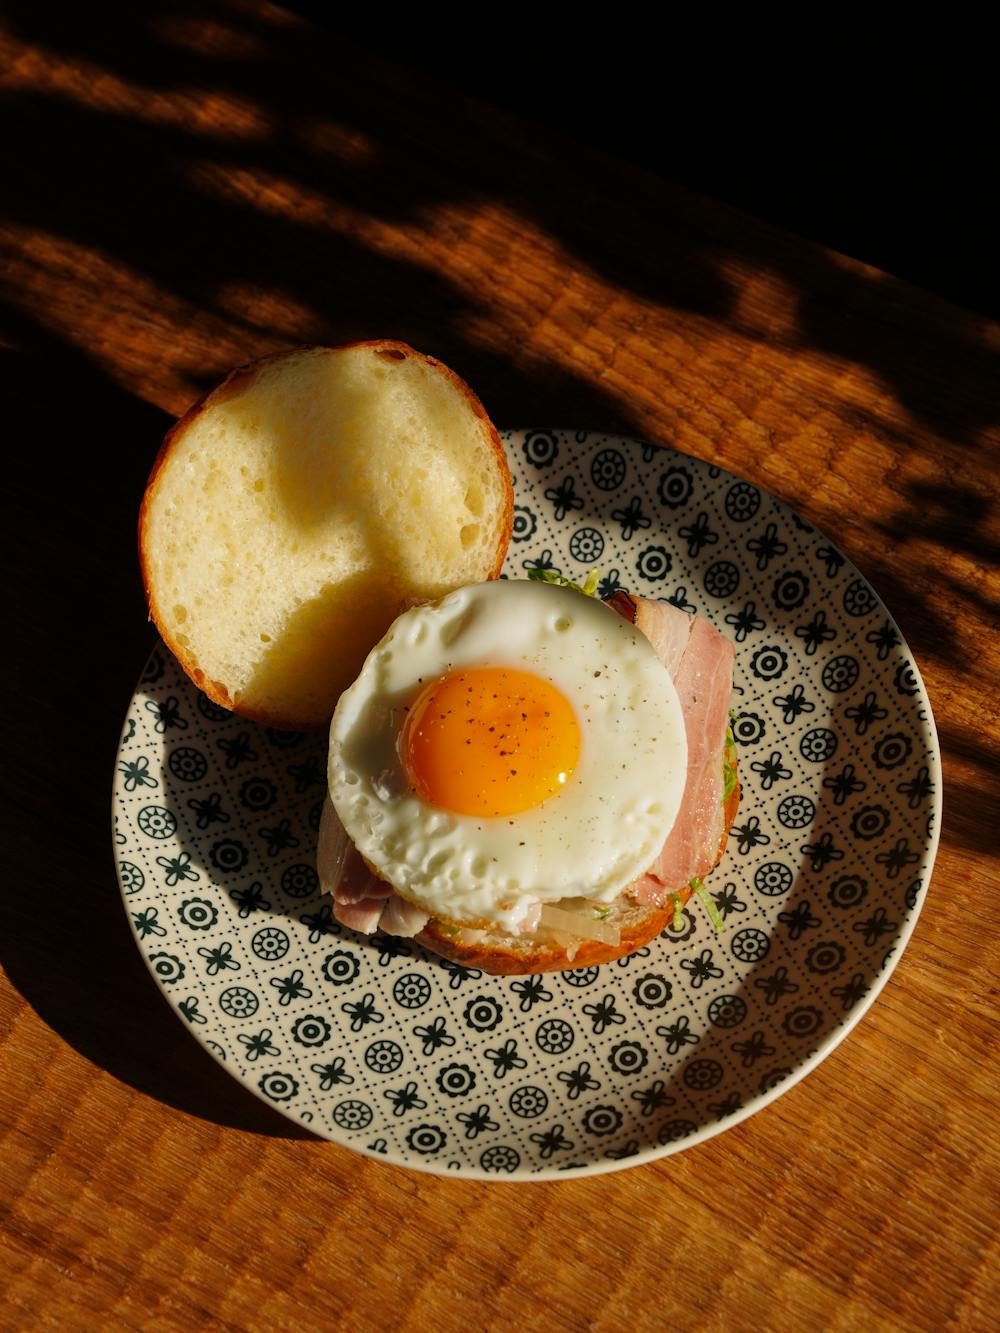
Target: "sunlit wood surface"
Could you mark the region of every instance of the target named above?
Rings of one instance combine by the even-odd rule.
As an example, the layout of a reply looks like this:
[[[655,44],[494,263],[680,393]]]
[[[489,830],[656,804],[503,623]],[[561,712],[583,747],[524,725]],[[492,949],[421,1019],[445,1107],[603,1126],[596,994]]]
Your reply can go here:
[[[1000,328],[541,129],[529,117],[544,88],[525,86],[522,120],[454,95],[275,7],[217,2],[86,7],[56,19],[44,4],[8,3],[0,70],[5,117],[0,225],[0,325],[4,436],[3,921],[0,1326],[13,1328],[295,1329],[990,1328],[997,1318],[997,766]],[[894,612],[925,676],[944,745],[945,817],[938,868],[913,941],[873,1012],[819,1070],[764,1112],[704,1145],[658,1163],[603,1178],[516,1186],[419,1177],[302,1136],[218,1069],[163,1005],[130,939],[114,880],[108,824],[109,777],[120,720],[150,639],[134,558],[134,520],[144,477],[167,422],[230,365],[296,342],[396,336],[446,360],[476,388],[497,423],[609,429],[672,445],[752,479],[825,531],[870,579]]]

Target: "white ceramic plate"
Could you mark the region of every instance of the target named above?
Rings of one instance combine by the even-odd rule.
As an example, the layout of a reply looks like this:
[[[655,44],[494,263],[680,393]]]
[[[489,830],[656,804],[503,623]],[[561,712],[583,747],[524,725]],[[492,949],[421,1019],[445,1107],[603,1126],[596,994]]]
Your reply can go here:
[[[589,433],[539,430],[506,434],[518,506],[506,574],[552,566],[573,577],[600,566],[605,594],[616,586],[699,610],[737,642],[734,718],[744,796],[724,860],[707,882],[726,927],[719,934],[696,899],[679,930],[613,965],[529,978],[494,978],[430,956],[406,940],[360,937],[338,926],[317,890],[313,849],[324,785],[326,738],[277,732],[239,719],[208,702],[162,648],[152,654],[127,713],[114,780],[114,833],[122,890],[138,946],[169,1003],[231,1074],[290,1118],[343,1146],[420,1170],[473,1177],[540,1178],[604,1172],[663,1156],[710,1137],[760,1109],[813,1069],[862,1016],[896,965],[915,922],[937,845],[941,766],[930,707],[915,664],[894,623],[867,583],[819,533],[749,483],[673,451]]]

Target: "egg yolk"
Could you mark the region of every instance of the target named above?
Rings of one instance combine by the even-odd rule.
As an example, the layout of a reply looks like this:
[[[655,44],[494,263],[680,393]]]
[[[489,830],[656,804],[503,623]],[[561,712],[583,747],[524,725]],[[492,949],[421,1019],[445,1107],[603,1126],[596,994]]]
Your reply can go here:
[[[581,741],[579,723],[570,701],[549,681],[519,669],[488,667],[455,671],[426,685],[409,709],[401,738],[401,756],[414,789],[429,804],[458,814],[489,817],[513,815],[537,807],[561,790],[578,764]]]

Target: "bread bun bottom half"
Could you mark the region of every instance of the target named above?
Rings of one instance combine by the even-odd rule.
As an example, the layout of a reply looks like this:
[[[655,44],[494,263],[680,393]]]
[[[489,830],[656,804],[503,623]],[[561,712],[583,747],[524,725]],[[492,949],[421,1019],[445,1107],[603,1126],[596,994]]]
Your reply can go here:
[[[140,562],[150,614],[166,644],[190,678],[216,703],[250,719],[295,731],[326,724],[342,691],[355,679],[369,650],[406,606],[498,577],[509,544],[513,512],[512,482],[502,444],[482,404],[461,378],[438,360],[392,340],[372,340],[335,348],[305,347],[257,360],[234,371],[181,418],[166,437],[149,477],[139,517]]]
[[[665,906],[641,906],[632,901],[626,892],[611,904],[607,924],[619,927],[620,941],[614,945],[591,939],[556,940],[548,933],[513,935],[501,932],[477,931],[473,942],[464,942],[463,933],[452,924],[433,918],[416,937],[417,942],[433,952],[470,968],[476,968],[493,975],[518,975],[567,970],[608,963],[635,952],[664,931],[674,918],[677,897],[685,904],[695,891],[690,883],[671,890]],[[727,749],[724,761],[733,774],[731,789],[725,803],[722,834],[713,868],[719,864],[725,851],[728,830],[732,827],[738,809],[740,794],[735,747]]]

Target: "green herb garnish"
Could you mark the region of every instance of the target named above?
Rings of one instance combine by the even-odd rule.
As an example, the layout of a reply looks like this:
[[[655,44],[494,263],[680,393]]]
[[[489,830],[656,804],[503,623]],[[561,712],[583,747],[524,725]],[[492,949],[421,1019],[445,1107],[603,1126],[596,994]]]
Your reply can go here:
[[[674,907],[674,913],[670,925],[670,929],[678,932],[683,928],[684,920],[684,903],[678,894],[672,892],[669,896],[673,903]]]
[[[737,784],[737,769],[736,764],[735,741],[730,724],[726,731],[723,758],[723,805],[727,804],[729,799]]]
[[[590,571],[582,585],[572,581],[556,571],[549,569],[530,569],[528,573],[528,580],[539,581],[553,585],[566,587],[591,597],[595,596],[600,579],[600,571],[596,569]]]
[[[594,907],[594,914],[597,919],[602,921],[607,919],[611,913],[611,907]]]
[[[694,890],[704,905],[716,933],[723,933],[726,928],[722,917],[711,895],[704,887],[700,880],[697,881],[699,887]],[[696,882],[692,881],[692,888]]]

